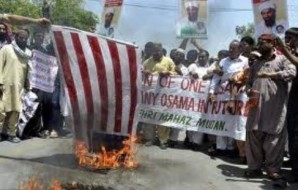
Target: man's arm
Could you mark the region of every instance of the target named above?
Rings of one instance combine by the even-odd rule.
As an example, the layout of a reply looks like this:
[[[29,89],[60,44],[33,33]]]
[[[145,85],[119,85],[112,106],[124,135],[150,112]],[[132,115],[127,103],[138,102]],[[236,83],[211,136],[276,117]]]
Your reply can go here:
[[[180,48],[185,50],[187,46],[187,43],[189,39],[187,37],[185,40],[184,38],[179,47]]]
[[[280,38],[276,38],[275,41],[275,45],[277,46],[278,50],[280,50],[289,61],[295,65],[298,66],[298,57],[297,57],[290,52],[289,49],[288,49]]]
[[[295,65],[293,65],[284,55],[281,62],[282,62],[280,66],[281,70],[280,71],[272,72],[262,72],[258,73],[258,77],[265,78],[270,78],[282,80],[287,82],[293,80],[295,78],[296,74],[296,69]]]
[[[20,25],[33,24],[46,25],[44,26],[50,25],[50,21],[48,19],[44,18],[36,18],[38,19],[27,17],[16,15],[5,14],[0,16],[0,21],[4,21],[3,22],[15,25]]]
[[[191,39],[191,43],[195,46],[197,50],[202,51],[205,49],[203,48],[199,45],[198,44],[195,39]]]

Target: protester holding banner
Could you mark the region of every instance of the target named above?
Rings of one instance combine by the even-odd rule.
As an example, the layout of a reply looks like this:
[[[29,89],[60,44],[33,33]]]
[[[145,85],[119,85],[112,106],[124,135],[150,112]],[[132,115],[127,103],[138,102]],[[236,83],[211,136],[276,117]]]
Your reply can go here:
[[[175,65],[171,59],[167,57],[164,57],[162,51],[162,45],[160,44],[155,43],[153,48],[153,52],[152,57],[145,61],[143,65],[144,67],[144,71],[143,71],[145,75],[154,74],[159,74],[161,78],[162,77],[166,77],[170,75],[175,75],[176,73],[175,69]],[[159,125],[158,127],[157,125],[157,132],[158,138],[160,142],[160,146],[163,150],[167,148],[167,142],[169,138],[170,132],[170,128],[163,126]],[[143,129],[146,136],[146,133],[154,133],[154,131],[152,131],[152,125],[151,126],[147,126]],[[154,135],[151,136],[150,134],[148,135],[154,138]],[[149,129],[144,129],[147,128]],[[151,141],[153,140],[152,138]]]
[[[196,49],[192,49],[188,51],[186,55],[186,65],[187,67],[191,64],[196,62],[198,57],[198,53]]]
[[[1,70],[0,77],[0,86],[1,100],[4,106],[3,110],[0,112],[5,112],[5,116],[3,124],[1,131],[1,135],[2,139],[6,139],[11,142],[17,143],[20,142],[20,139],[16,137],[16,133],[15,133],[17,121],[22,108],[21,93],[25,86],[27,75],[28,62],[31,55],[31,51],[27,47],[27,41],[29,37],[29,30],[25,29],[19,29],[16,33],[15,40],[9,45],[4,46],[0,51],[0,66]]]
[[[207,68],[209,65],[209,52],[206,50],[202,50],[202,51],[198,53],[198,62],[190,64],[188,68],[189,75],[196,79],[200,78],[201,80],[207,73]],[[188,138],[191,144],[191,149],[196,151],[199,150],[201,143],[202,145],[204,135],[203,133],[194,131],[188,131],[187,136],[188,134]]]
[[[236,40],[234,40],[230,43],[229,48],[229,57],[228,57],[224,59],[219,63],[219,67],[222,68],[223,74],[222,76],[217,74],[214,75],[211,81],[209,94],[210,93],[209,97],[210,101],[215,101],[216,97],[216,91],[220,84],[228,83],[229,79],[236,73],[243,70],[244,67],[248,65],[248,59],[245,57],[241,56],[240,42]],[[218,149],[214,152],[210,152],[211,155],[216,155],[221,154],[227,152],[233,156],[235,155],[235,148],[234,141],[232,138],[228,137],[217,136],[216,143],[216,149]]]
[[[174,50],[173,51],[172,59],[175,64],[176,65],[175,70],[179,76],[185,76],[189,74],[188,69],[184,64],[185,60],[185,54],[183,49],[179,48]],[[178,144],[177,139],[178,141],[179,132],[182,130],[175,128],[171,128],[170,133],[168,145],[171,147],[173,147],[177,145]]]
[[[292,169],[290,177],[288,179],[289,182],[298,182],[298,140],[298,103],[297,99],[298,93],[298,77],[296,76],[292,83],[291,91],[290,92],[287,113],[287,123],[288,133],[289,147],[290,159],[289,161]],[[286,46],[280,38],[276,39],[276,44],[281,51],[288,59],[290,61],[298,67],[298,51],[297,53],[298,45],[298,28],[289,28],[285,33],[285,38]]]
[[[285,146],[286,137],[285,120],[286,120],[287,104],[289,93],[290,83],[296,74],[296,67],[288,61],[283,55],[279,55],[274,52],[274,39],[272,35],[266,34],[262,34],[258,41],[258,49],[262,56],[260,61],[252,66],[250,76],[247,85],[247,92],[249,96],[253,93],[250,92],[256,91],[260,93],[258,106],[249,110],[246,127],[247,131],[246,152],[247,155],[248,169],[245,173],[245,177],[251,177],[262,176],[262,169],[264,162],[266,167],[268,178],[275,180],[281,179],[280,170],[283,160],[283,154]]]
[[[46,138],[46,134],[42,128],[42,109],[43,91],[37,88],[32,88],[31,91],[38,97],[35,101],[38,105],[36,109],[32,118],[27,117],[28,122],[27,120],[26,122],[24,118],[22,121],[24,124],[24,128],[23,130],[21,126],[18,126],[20,130],[19,129],[19,134],[22,139],[25,139],[33,137],[37,137]],[[43,46],[45,33],[41,30],[35,30],[33,34],[33,41],[30,47],[31,50],[35,50],[39,52],[46,53],[47,53],[46,49]],[[33,69],[34,65],[30,64],[32,70]],[[25,115],[22,111],[21,115],[22,117],[22,114]]]
[[[210,79],[212,78],[214,74],[222,75],[223,74],[222,70],[219,65],[220,61],[225,58],[229,56],[229,51],[227,50],[220,50],[217,55],[217,57],[214,63],[213,63],[208,67],[207,71],[207,75],[203,76],[203,79]]]

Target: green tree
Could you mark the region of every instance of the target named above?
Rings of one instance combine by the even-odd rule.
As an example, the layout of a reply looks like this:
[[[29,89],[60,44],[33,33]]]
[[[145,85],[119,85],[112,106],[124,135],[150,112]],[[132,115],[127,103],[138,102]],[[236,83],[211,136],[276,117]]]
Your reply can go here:
[[[34,4],[30,3],[29,0],[0,0],[0,12],[3,13],[7,13],[20,15],[24,16],[35,17],[33,18],[39,17],[40,14],[39,7]]]
[[[96,15],[89,11],[87,11],[82,8],[82,4],[84,3],[84,0],[55,0],[55,4],[53,5],[52,16],[52,20],[54,24],[69,26],[80,29],[84,30],[88,30],[91,26],[95,26],[98,22],[98,18]]]
[[[236,34],[239,38],[241,38],[245,36],[249,36],[253,37],[254,35],[254,25],[255,24],[251,23],[246,24],[248,25],[236,26],[235,30]]]
[[[52,16],[51,20],[53,24],[60,25],[68,26],[76,28],[83,30],[89,30],[90,26],[95,26],[98,22],[98,17],[91,12],[83,9],[82,6],[85,0],[55,0],[51,10]],[[34,17],[32,18],[42,17],[42,4],[32,4],[30,0],[0,0],[0,12],[20,15]]]

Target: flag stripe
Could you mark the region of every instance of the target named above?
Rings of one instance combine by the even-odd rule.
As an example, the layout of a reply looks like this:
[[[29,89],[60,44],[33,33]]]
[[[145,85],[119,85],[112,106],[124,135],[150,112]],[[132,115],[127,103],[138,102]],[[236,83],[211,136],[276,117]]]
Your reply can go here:
[[[76,135],[80,136],[79,139],[84,140],[88,140],[88,144],[92,145],[92,135],[94,132],[106,134],[123,135],[127,136],[135,132],[136,122],[136,114],[135,116],[137,102],[139,98],[139,92],[137,87],[139,84],[138,80],[139,74],[138,65],[139,55],[134,46],[127,43],[104,38],[93,34],[64,27],[52,26],[57,53],[62,66],[63,73],[65,78],[68,98],[70,105]]]
[[[128,132],[128,134],[132,134],[133,122],[135,111],[135,110],[137,103],[137,63],[136,50],[135,48],[131,46],[127,46],[127,51],[129,59],[128,61],[129,65],[130,73],[130,77],[131,99],[129,115]]]
[[[85,99],[87,110],[87,134],[88,138],[91,142],[92,138],[91,137],[91,133],[93,126],[93,119],[94,115],[93,100],[91,86],[90,81],[90,77],[88,71],[87,64],[82,47],[82,45],[78,34],[76,33],[71,33],[71,36],[78,63],[80,75],[82,81],[85,94]]]
[[[122,112],[122,97],[123,99],[122,92],[122,75],[121,71],[120,60],[119,56],[118,49],[115,42],[109,41],[108,40],[108,45],[110,52],[112,60],[112,64],[114,73],[115,91],[116,104],[115,111],[115,123],[114,132],[121,132],[121,128]]]
[[[68,54],[66,48],[64,39],[63,35],[61,31],[55,31],[54,34],[55,39],[60,60],[61,65],[63,70],[65,81],[67,87],[71,105],[73,117],[74,117],[74,124],[75,134],[77,139],[81,139],[82,138],[81,134],[82,135],[81,131],[82,131],[80,124],[79,126],[80,120],[80,114],[75,110],[79,110],[77,93],[76,90],[72,74],[71,73],[70,64]]]
[[[98,76],[95,62],[91,48],[89,42],[88,44],[88,40],[87,35],[80,33],[79,36],[81,41],[83,53],[87,63],[87,67],[89,74],[90,78],[90,82],[92,93],[90,96],[92,96],[93,102],[94,114],[93,123],[92,127],[93,125],[92,131],[97,130],[95,129],[100,128],[101,114],[100,110],[101,108],[100,91],[99,87]]]
[[[129,114],[131,98],[130,93],[131,93],[130,86],[130,74],[128,59],[129,61],[127,52],[126,45],[117,43],[117,46],[120,59],[121,70],[122,76],[122,87],[121,85],[123,95],[122,100],[123,104],[122,105],[122,115],[121,130],[121,134],[127,134],[128,128],[129,118]],[[124,75],[122,74],[126,74],[126,76]]]
[[[98,41],[96,37],[92,36],[87,36],[89,43],[92,50],[93,56],[95,61],[98,79],[99,87],[100,91],[101,105],[101,120],[100,127],[102,131],[106,131],[107,127],[108,111],[108,105],[109,107],[108,100],[108,93],[107,82],[107,78],[105,70],[105,65],[101,48]]]

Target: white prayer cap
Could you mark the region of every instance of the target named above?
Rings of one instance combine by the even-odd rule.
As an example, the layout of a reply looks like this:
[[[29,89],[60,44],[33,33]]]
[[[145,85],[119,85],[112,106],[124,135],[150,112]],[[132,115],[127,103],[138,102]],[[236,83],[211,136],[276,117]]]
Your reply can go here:
[[[276,9],[276,4],[270,1],[266,1],[262,3],[261,3],[258,8],[261,13],[263,10],[271,8],[272,9]]]
[[[108,8],[107,10],[106,8],[105,14],[114,14],[115,12],[116,11],[112,8]]]
[[[199,8],[199,4],[197,0],[188,0],[190,1],[186,1],[185,4],[185,8],[191,7],[195,7]]]
[[[183,53],[184,55],[185,51],[185,50],[181,48],[176,49],[176,52]]]
[[[254,55],[258,57],[259,58],[262,56],[261,53],[260,53],[257,51],[253,51],[249,54],[252,55]]]

